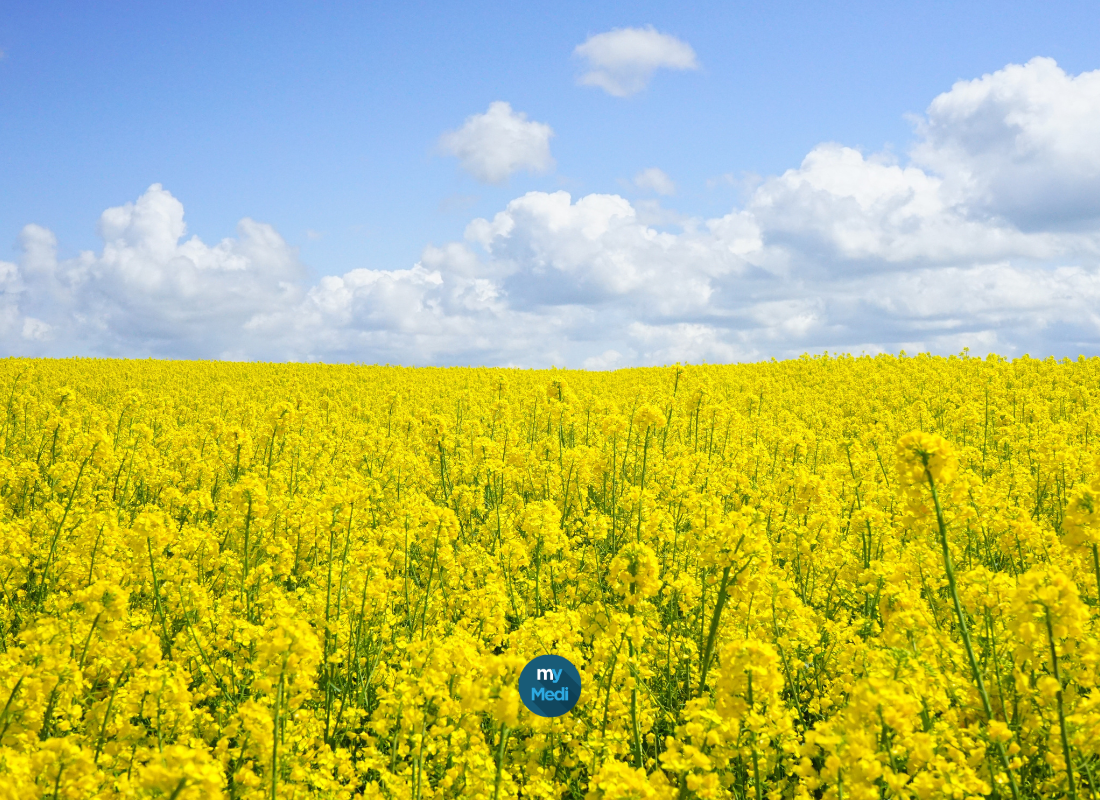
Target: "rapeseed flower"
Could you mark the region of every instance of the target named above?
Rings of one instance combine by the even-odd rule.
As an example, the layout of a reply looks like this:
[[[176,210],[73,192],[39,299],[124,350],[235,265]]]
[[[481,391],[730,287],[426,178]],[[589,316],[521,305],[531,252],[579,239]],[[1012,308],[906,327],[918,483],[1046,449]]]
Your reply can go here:
[[[1097,458],[1099,358],[1071,362],[921,357],[813,357],[763,364],[665,367],[604,373],[334,366],[8,359],[0,369],[0,800],[31,798],[466,798],[717,798],[734,800],[1093,797],[1100,788],[1100,463]],[[563,718],[536,718],[520,701],[517,678],[529,659],[553,651],[571,660],[583,676],[580,700]]]

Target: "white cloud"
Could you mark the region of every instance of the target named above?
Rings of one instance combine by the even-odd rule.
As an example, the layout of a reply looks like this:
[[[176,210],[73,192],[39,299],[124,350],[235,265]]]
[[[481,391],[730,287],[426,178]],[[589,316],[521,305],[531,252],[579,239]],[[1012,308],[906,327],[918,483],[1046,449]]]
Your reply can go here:
[[[664,171],[654,166],[641,171],[634,177],[633,182],[636,187],[662,195],[668,196],[676,193],[676,185]]]
[[[1066,228],[1084,224],[1094,228],[1100,217],[1100,84],[1100,70],[1070,77],[1050,58],[1036,58],[1024,65],[1011,65],[975,80],[957,82],[950,91],[936,97],[918,126],[921,139],[913,152],[914,162],[945,177],[948,196],[974,213],[999,215],[1023,229]]]
[[[1072,355],[1100,352],[1100,219],[1089,207],[1093,164],[1100,160],[1100,137],[1089,138],[1095,119],[1077,112],[1091,106],[1098,73],[1068,77],[1050,61],[1038,60],[957,85],[932,103],[919,126],[909,162],[827,143],[814,148],[798,167],[759,182],[741,207],[712,220],[678,216],[651,200],[633,204],[619,195],[531,192],[515,198],[492,217],[470,221],[463,240],[425,248],[418,263],[400,270],[356,270],[307,285],[295,252],[270,226],[242,219],[237,236],[212,245],[187,237],[182,204],[157,184],[136,201],[104,212],[100,221],[103,249],[59,261],[54,234],[33,224],[23,228],[19,263],[0,262],[0,348],[8,353],[356,360],[387,362],[586,366],[593,369],[676,361],[723,361],[792,356],[807,351],[959,351]],[[1031,109],[1038,98],[1063,127],[1055,132],[1022,134],[1044,127]],[[1060,185],[1081,201],[1052,208],[1046,203]],[[1001,191],[1004,173],[1039,192]]]
[[[52,326],[32,317],[23,318],[22,335],[24,339],[43,341],[47,340],[52,330]]]
[[[624,97],[637,93],[645,89],[655,71],[662,68],[677,70],[697,69],[699,65],[694,51],[689,44],[671,35],[658,32],[651,25],[644,28],[622,28],[591,36],[574,49],[574,54],[587,62],[588,69],[578,80],[579,84],[599,87],[613,96]]]
[[[961,259],[991,260],[1012,256],[1046,261],[1090,246],[1089,239],[1050,231],[1025,232],[998,217],[974,216],[965,205],[954,203],[941,178],[913,166],[903,167],[879,157],[866,157],[850,148],[829,144],[816,147],[804,160],[801,166],[764,182],[752,195],[746,208],[768,233],[768,240],[776,249],[832,270],[911,268],[914,264],[956,263]]]
[[[461,128],[443,134],[439,141],[440,150],[459,158],[461,166],[477,180],[488,184],[503,184],[516,171],[546,172],[555,166],[548,146],[554,131],[547,124],[528,120],[526,114],[514,111],[508,102],[497,101],[490,104],[486,113],[469,116]]]
[[[622,363],[622,354],[615,350],[610,349],[597,356],[593,356],[585,359],[582,364],[583,368],[587,370],[611,370]]]
[[[101,253],[85,252],[70,260],[58,261],[54,234],[36,225],[27,225],[19,237],[23,255],[14,278],[9,278],[3,295],[15,297],[23,343],[19,352],[142,355],[218,356],[232,344],[242,325],[259,310],[292,300],[302,292],[296,285],[304,274],[295,252],[270,226],[245,218],[238,225],[238,236],[209,247],[195,236],[184,240],[183,205],[159,184],[154,184],[136,202],[104,211],[98,226],[104,244]]]

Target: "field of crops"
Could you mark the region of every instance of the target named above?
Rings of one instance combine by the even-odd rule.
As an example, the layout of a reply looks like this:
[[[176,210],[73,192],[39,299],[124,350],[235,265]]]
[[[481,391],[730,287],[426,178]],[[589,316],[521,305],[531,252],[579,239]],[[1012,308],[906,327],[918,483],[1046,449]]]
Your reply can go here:
[[[0,360],[0,799],[113,797],[218,798],[820,798],[1096,797],[1100,789],[1100,572],[1099,359],[1056,361],[881,356],[594,372],[80,360]],[[584,693],[574,711],[557,719],[533,716],[519,701],[516,678],[527,660],[548,652],[567,657],[581,672]]]

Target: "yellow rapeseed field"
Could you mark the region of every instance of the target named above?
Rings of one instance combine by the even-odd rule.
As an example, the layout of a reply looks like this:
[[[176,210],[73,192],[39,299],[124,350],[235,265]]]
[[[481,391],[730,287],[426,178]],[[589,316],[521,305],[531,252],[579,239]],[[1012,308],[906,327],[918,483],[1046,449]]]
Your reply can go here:
[[[1100,464],[1100,361],[903,356],[815,358],[770,363],[585,372],[84,360],[0,360],[0,798],[507,798],[1031,798],[1097,798],[1100,787]],[[559,719],[533,716],[520,702],[516,679],[527,660],[547,652],[567,657],[583,675],[581,702]]]

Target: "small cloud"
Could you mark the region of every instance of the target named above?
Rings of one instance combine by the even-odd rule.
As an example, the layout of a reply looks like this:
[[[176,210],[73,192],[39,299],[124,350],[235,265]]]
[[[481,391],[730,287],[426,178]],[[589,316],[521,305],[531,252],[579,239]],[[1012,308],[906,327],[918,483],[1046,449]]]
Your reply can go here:
[[[641,189],[651,191],[657,194],[666,196],[676,194],[676,185],[664,171],[656,167],[651,167],[640,172],[634,177],[633,182],[635,186]]]
[[[732,173],[725,173],[706,179],[706,188],[711,191],[733,189],[741,196],[743,200],[747,200],[757,188],[763,184],[764,178],[758,174],[746,171],[739,175]]]
[[[25,317],[22,328],[22,335],[24,339],[40,341],[45,341],[50,338],[50,334],[52,330],[52,326],[38,319],[31,317]]]
[[[625,97],[644,90],[655,71],[661,68],[679,70],[698,69],[699,65],[694,51],[689,44],[673,36],[659,32],[651,26],[643,28],[621,28],[592,36],[575,48],[574,54],[588,61],[588,70],[577,81],[582,85],[597,86],[613,96]]]
[[[444,133],[439,139],[439,147],[445,153],[459,158],[461,166],[479,182],[502,185],[515,172],[522,169],[536,173],[549,171],[554,165],[549,146],[549,139],[555,134],[548,124],[528,120],[525,113],[513,111],[509,103],[497,101],[491,103],[486,113],[469,116],[461,128]]]
[[[315,241],[322,239],[326,234],[325,232],[318,231],[311,229],[307,229],[305,233],[308,240]]]

